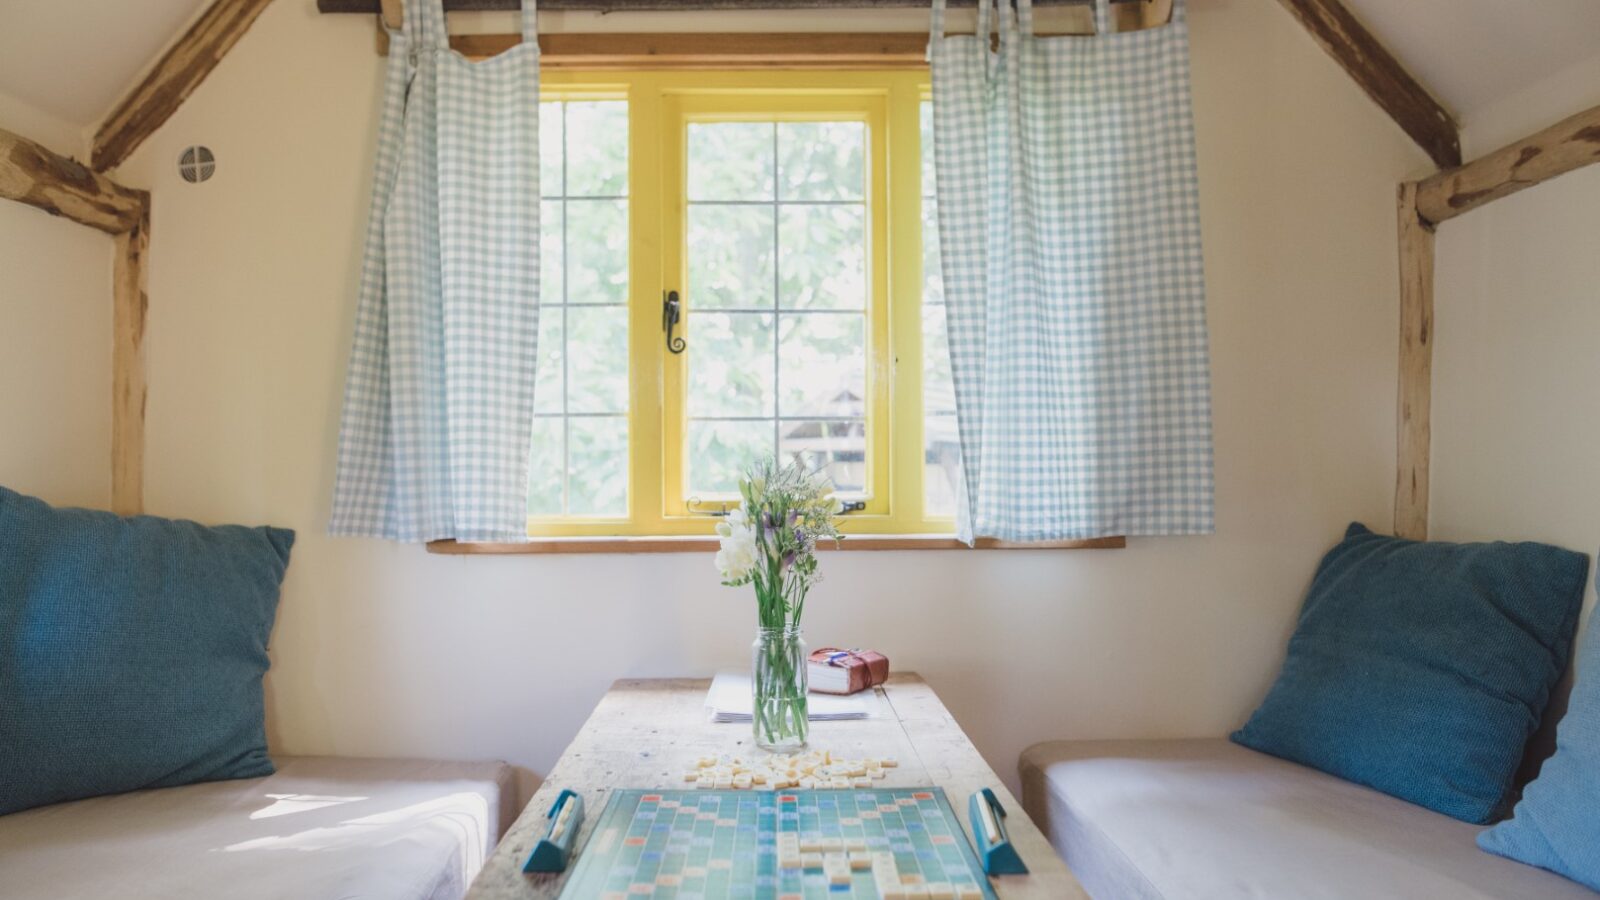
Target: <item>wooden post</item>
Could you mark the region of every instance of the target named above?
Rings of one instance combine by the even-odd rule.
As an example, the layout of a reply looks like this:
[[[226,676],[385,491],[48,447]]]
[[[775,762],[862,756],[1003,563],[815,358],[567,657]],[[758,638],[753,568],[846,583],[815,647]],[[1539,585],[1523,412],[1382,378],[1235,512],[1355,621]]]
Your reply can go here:
[[[1433,338],[1433,309],[1435,236],[1433,228],[1416,210],[1418,183],[1410,182],[1400,184],[1398,202],[1400,308],[1399,372],[1397,406],[1397,475],[1393,529],[1398,536],[1418,540],[1426,539],[1428,532],[1430,446],[1431,438],[1431,362]]]
[[[146,193],[144,207],[136,227],[116,236],[113,281],[112,416],[111,454],[112,458],[112,511],[125,515],[139,514],[143,509],[144,422],[147,395],[144,350],[145,327],[148,308],[147,276],[150,229],[149,197]]]

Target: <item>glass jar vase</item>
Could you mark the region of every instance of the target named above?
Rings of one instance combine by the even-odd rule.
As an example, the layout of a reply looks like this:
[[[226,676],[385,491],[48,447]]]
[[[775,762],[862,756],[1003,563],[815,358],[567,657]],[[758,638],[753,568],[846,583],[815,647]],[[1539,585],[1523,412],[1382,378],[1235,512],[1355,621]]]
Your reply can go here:
[[[807,688],[807,647],[799,626],[759,627],[752,649],[752,721],[755,742],[763,749],[776,752],[789,752],[805,746],[808,733]]]

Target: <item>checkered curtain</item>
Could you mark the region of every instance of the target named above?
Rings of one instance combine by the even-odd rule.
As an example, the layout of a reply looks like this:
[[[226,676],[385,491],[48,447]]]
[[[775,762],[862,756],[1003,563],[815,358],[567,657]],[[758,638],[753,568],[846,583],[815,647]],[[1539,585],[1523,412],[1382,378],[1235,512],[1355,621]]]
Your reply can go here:
[[[472,64],[449,48],[441,0],[407,0],[403,30],[392,35],[376,160],[376,171],[343,412],[330,533],[415,542],[452,538],[464,541],[525,541],[526,503],[538,322],[539,257],[539,57],[533,0],[523,0],[523,43],[488,63]]]
[[[965,541],[983,535],[1017,541],[1210,532],[1214,527],[1209,368],[1184,1],[1175,0],[1171,24],[1139,32],[1112,33],[1107,0],[1095,1],[1096,36],[1034,37],[1030,2],[980,1],[978,36],[944,36],[942,0],[936,0],[930,49],[940,249],[965,488],[958,530]],[[990,49],[991,20],[1001,35],[998,53]]]

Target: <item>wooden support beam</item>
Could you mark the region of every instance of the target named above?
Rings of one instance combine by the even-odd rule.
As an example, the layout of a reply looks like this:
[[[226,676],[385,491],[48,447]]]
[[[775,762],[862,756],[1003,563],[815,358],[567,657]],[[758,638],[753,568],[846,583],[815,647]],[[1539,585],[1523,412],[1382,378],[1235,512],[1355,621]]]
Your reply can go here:
[[[1419,216],[1417,208],[1418,184],[1411,182],[1400,185],[1397,208],[1398,218],[1400,286],[1399,374],[1397,404],[1397,474],[1394,515],[1394,534],[1414,540],[1426,540],[1428,531],[1431,424],[1431,366],[1434,331],[1433,312],[1435,234],[1432,225]]]
[[[7,131],[0,130],[0,198],[19,201],[111,234],[121,233],[136,226],[144,205],[142,193],[125,188],[73,160],[59,155],[37,143]]]
[[[1417,209],[1425,220],[1437,224],[1490,202],[1574,170],[1600,161],[1600,107],[1595,107],[1460,167],[1438,173],[1420,182],[1417,192]]]
[[[925,68],[928,37],[925,32],[817,32],[809,33],[560,33],[539,35],[543,69],[617,70],[638,68],[665,69],[776,68],[784,69]],[[519,33],[451,35],[451,47],[470,59],[484,59],[498,55],[522,42]],[[1171,0],[1151,0],[1121,17],[1121,31],[1163,25],[1171,13]],[[379,52],[387,53],[386,36],[380,35]]]
[[[161,58],[141,83],[135,87],[109,115],[94,137],[92,161],[96,170],[105,171],[125,161],[142,142],[165,122],[203,81],[254,22],[272,0],[216,0]]]
[[[1317,41],[1441,168],[1460,166],[1462,159],[1457,125],[1452,117],[1376,38],[1348,12],[1339,0],[1280,0],[1281,4],[1295,16]]]
[[[927,34],[843,32],[835,33],[710,33],[688,34],[644,33],[545,34],[539,36],[541,68],[550,69],[616,70],[644,67],[655,69],[703,69],[749,67],[806,69],[879,68],[913,68],[926,66]],[[522,42],[519,34],[469,34],[450,36],[451,47],[469,58],[482,59],[497,55]]]
[[[147,392],[146,384],[144,342],[148,303],[147,283],[150,230],[149,198],[146,193],[144,207],[135,228],[116,236],[113,279],[112,418],[111,453],[112,459],[111,510],[124,515],[138,514],[143,511],[144,429]]]

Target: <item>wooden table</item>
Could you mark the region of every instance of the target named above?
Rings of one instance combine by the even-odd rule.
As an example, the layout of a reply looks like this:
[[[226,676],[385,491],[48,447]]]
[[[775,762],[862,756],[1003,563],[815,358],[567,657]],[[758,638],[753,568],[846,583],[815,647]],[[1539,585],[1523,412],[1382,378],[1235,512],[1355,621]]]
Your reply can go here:
[[[747,724],[710,723],[703,704],[710,681],[702,679],[618,680],[606,694],[473,883],[467,900],[525,900],[557,897],[566,875],[526,875],[520,868],[549,823],[545,815],[561,789],[572,789],[584,797],[586,817],[575,847],[582,847],[614,788],[682,788],[684,773],[702,756],[761,756]],[[847,758],[895,756],[901,764],[876,785],[887,787],[939,786],[946,792],[971,840],[966,813],[967,798],[982,786],[991,788],[1007,812],[1008,832],[1031,874],[990,879],[1002,900],[1069,900],[1088,897],[1074,877],[965,735],[929,685],[913,673],[894,674],[887,685],[875,691],[879,714],[867,720],[812,723],[809,747]]]

